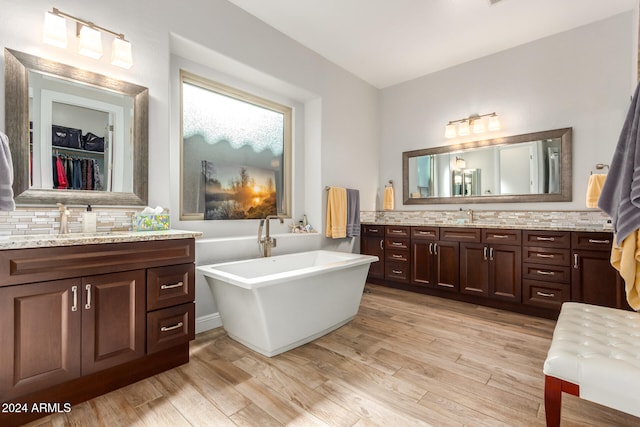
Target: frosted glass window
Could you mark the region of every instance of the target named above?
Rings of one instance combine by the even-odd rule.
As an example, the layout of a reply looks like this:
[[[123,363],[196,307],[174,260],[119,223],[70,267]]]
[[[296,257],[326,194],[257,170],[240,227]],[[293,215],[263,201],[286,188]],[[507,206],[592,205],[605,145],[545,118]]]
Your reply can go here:
[[[265,218],[269,214],[289,214],[290,172],[291,108],[190,74],[182,71],[182,148],[181,219],[202,219],[209,220]]]

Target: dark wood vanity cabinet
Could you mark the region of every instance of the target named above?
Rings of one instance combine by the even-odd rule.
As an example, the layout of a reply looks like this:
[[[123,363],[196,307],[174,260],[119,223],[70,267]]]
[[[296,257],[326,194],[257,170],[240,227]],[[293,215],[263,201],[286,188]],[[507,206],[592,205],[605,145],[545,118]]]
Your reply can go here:
[[[459,292],[459,243],[455,241],[439,240],[439,227],[411,227],[411,284],[451,292]]]
[[[380,283],[416,291],[553,318],[557,315],[563,302],[576,301],[619,308],[628,309],[623,283],[618,273],[610,264],[612,233],[544,230],[527,230],[491,228],[419,226],[386,226],[384,245],[379,247],[385,260],[384,274],[372,275],[370,270],[369,278]],[[374,244],[362,244],[363,253],[380,254],[373,250]],[[376,226],[376,231],[384,227]]]
[[[410,270],[411,266],[410,257],[410,226],[385,226],[384,254],[385,264],[385,279],[403,283],[409,283],[410,279]]]
[[[460,243],[460,264],[461,268],[460,277],[461,284],[460,291],[464,293],[477,295],[490,298],[520,303],[521,299],[521,231],[509,229],[479,229],[480,233],[479,243]]]
[[[385,227],[384,225],[377,226],[371,225],[361,225],[361,253],[369,255],[377,256],[379,260],[370,264],[368,275],[368,278],[373,279],[384,279],[385,275],[385,254],[384,249]]]
[[[1,395],[3,400],[125,363],[145,355],[145,270],[133,271],[83,277],[76,279],[20,285],[0,288],[0,316],[4,330],[2,342],[13,345],[3,345],[0,351],[3,362],[0,367]]]
[[[573,232],[572,237],[572,246],[571,261],[572,265],[571,292],[572,300],[587,303],[617,308],[630,309],[626,300],[624,283],[618,273],[610,264],[610,260],[613,237],[612,233],[603,232],[599,233]]]
[[[563,302],[571,300],[571,286],[570,255],[571,231],[524,230],[523,235],[523,303],[532,306],[547,308],[559,311]]]
[[[188,340],[194,338],[194,238],[170,240],[11,250],[0,251],[0,361],[0,402],[80,402],[189,361]],[[20,416],[13,414],[0,414],[0,425],[16,425],[39,416],[33,413]]]

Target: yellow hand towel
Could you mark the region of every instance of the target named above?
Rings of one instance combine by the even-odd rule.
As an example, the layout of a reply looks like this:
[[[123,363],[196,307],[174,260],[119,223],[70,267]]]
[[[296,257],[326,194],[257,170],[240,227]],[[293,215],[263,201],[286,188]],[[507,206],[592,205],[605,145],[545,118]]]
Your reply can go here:
[[[385,187],[383,197],[383,210],[393,210],[394,208],[394,191],[393,187],[389,186]]]
[[[640,231],[636,230],[625,238],[620,247],[614,239],[611,255],[611,263],[613,267],[617,269],[624,280],[627,299],[630,306],[635,310],[640,310],[640,266],[638,263],[640,260]],[[614,284],[601,284],[609,286]]]
[[[345,188],[331,187],[328,191],[327,206],[326,233],[326,237],[337,238],[342,238],[346,237],[347,207],[347,192]]]
[[[607,175],[605,174],[591,174],[589,178],[587,191],[586,196],[586,207],[591,208],[598,208],[597,204]]]

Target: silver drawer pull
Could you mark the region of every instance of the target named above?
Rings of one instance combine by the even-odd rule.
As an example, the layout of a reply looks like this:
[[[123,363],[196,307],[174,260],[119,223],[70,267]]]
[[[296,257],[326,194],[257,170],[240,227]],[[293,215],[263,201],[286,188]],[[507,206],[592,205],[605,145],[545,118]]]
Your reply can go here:
[[[176,284],[170,285],[164,284],[159,288],[163,290],[170,289],[181,287],[184,285],[182,281],[178,282]]]
[[[546,237],[536,236],[536,240],[541,241],[555,241],[555,238],[553,237]]]
[[[432,232],[424,231],[418,231],[418,234],[423,235],[430,235],[434,234]]]
[[[369,232],[377,233],[379,230],[377,229],[368,229]]]
[[[502,239],[506,239],[510,237],[507,235],[503,235],[493,234],[492,238]]]
[[[404,243],[400,242],[392,242],[392,244],[391,242],[392,246],[404,246]]]
[[[177,329],[183,327],[183,322],[179,322],[179,323],[173,326],[165,327],[161,327],[161,332],[165,332]]]
[[[536,292],[537,295],[543,297],[549,298],[551,297],[555,297],[555,294],[553,293],[546,293],[538,291],[539,292]]]
[[[551,276],[555,275],[555,272],[551,271],[549,271],[537,270],[536,273],[542,275],[547,275]]]
[[[86,311],[87,310],[91,309],[91,284],[86,284],[85,288],[87,292],[87,297],[85,307]]]
[[[404,272],[400,270],[393,270],[391,271],[395,274],[401,274]]]
[[[72,289],[73,299],[73,304],[71,308],[71,311],[77,311],[78,307],[78,287],[76,286],[72,286],[71,291]]]
[[[394,254],[390,255],[392,256],[392,258],[398,259],[402,259],[403,257],[402,255]]]
[[[392,229],[389,231],[392,233],[399,234],[404,233],[404,230]]]
[[[589,243],[600,244],[609,244],[610,242],[610,240],[605,240],[589,239],[588,241]]]
[[[547,254],[537,253],[536,256],[542,258],[554,258],[554,255],[552,254]]]

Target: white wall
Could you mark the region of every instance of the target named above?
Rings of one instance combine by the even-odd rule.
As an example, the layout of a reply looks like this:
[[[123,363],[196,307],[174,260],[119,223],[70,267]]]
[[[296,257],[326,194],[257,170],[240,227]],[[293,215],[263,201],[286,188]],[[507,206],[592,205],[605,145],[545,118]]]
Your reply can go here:
[[[502,120],[502,131],[484,134],[489,138],[568,127],[573,127],[573,201],[564,203],[528,204],[475,204],[473,209],[536,210],[584,210],[586,187],[590,172],[597,163],[610,163],[635,84],[630,74],[635,58],[631,48],[636,37],[633,14],[629,12],[596,23],[543,39],[381,90],[381,140],[379,188],[389,179],[402,183],[402,151],[434,147],[480,139],[472,137],[444,139],[444,128],[448,121],[496,111]],[[395,201],[396,209],[412,210],[435,209],[458,209],[458,205],[402,205],[402,191],[398,188]]]

